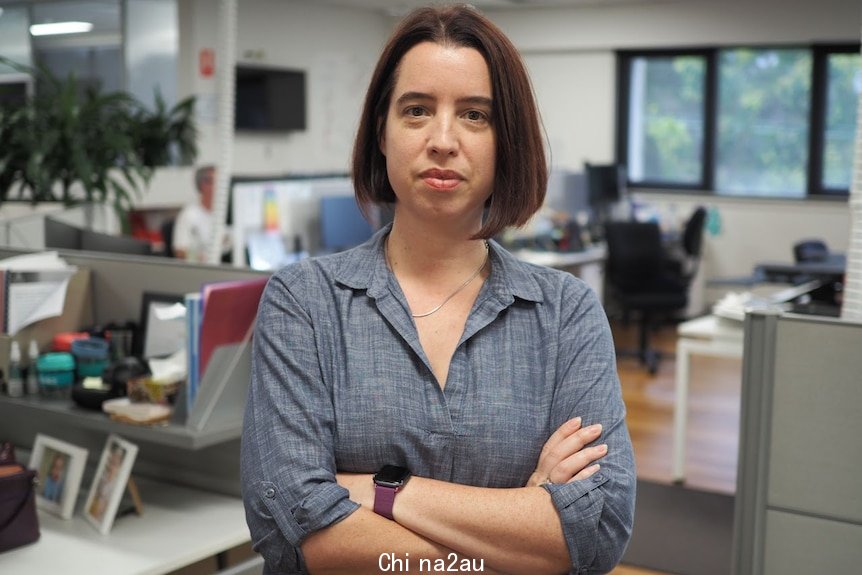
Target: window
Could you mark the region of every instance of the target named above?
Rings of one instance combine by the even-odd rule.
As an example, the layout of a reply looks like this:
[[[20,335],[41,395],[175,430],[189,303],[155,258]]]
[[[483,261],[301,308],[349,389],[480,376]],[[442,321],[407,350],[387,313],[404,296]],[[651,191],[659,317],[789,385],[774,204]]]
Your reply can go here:
[[[862,59],[857,45],[838,46],[710,49],[678,51],[621,52],[619,56],[618,161],[628,166],[630,186],[711,191],[723,195],[796,198],[822,194],[845,195],[849,192],[859,93],[862,88]]]
[[[627,169],[631,181],[684,185],[697,185],[702,178],[704,125],[705,58],[694,55],[647,58],[641,57],[632,59],[630,80],[628,158]]]
[[[738,49],[721,51],[719,58],[716,162],[715,189],[719,194],[734,195],[801,197],[805,195],[808,160],[808,129],[811,93],[811,53],[806,50],[765,50]]]
[[[826,56],[825,100],[822,155],[822,176],[819,183],[822,191],[827,193],[850,189],[856,122],[859,96],[862,91],[862,56],[857,53],[831,53]]]

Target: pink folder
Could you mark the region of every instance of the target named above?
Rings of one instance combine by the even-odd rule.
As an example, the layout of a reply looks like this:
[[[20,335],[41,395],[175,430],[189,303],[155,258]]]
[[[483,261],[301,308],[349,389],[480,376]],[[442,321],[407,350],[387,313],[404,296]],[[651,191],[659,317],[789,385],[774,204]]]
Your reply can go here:
[[[214,350],[220,346],[241,342],[249,336],[256,317],[259,302],[268,277],[262,277],[249,280],[242,280],[212,283],[204,285],[202,289],[202,304],[203,310],[200,337],[200,372],[202,380],[206,372],[206,368]]]

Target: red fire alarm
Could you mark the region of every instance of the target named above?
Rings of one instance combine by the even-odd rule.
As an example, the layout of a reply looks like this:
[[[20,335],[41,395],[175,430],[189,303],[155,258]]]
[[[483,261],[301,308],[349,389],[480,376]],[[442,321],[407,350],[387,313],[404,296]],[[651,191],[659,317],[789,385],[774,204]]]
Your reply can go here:
[[[214,49],[209,48],[202,48],[199,53],[199,66],[201,77],[210,77],[214,75],[215,55]]]

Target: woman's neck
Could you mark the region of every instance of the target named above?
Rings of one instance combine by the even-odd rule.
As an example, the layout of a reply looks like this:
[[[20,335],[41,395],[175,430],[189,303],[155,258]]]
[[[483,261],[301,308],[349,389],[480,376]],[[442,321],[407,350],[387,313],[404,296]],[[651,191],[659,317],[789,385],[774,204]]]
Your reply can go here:
[[[397,218],[387,239],[386,251],[390,267],[400,275],[417,276],[431,274],[437,279],[450,275],[458,277],[475,270],[486,257],[485,240],[470,239],[477,230],[459,233],[452,230],[442,232],[438,230],[408,228],[402,223],[400,227]]]

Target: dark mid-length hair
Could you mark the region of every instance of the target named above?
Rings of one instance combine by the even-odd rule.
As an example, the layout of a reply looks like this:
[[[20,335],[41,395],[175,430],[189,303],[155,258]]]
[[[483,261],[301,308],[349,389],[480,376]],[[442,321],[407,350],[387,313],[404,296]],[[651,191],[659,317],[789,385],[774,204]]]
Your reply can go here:
[[[483,225],[475,238],[491,238],[507,227],[524,225],[543,203],[547,184],[547,167],[539,116],[528,74],[518,51],[500,29],[475,9],[467,6],[450,5],[442,7],[428,7],[415,10],[403,20],[385,46],[373,74],[366,96],[353,152],[352,174],[356,197],[360,206],[396,202],[396,197],[388,178],[385,157],[379,148],[400,62],[411,48],[422,42],[430,42],[446,46],[472,48],[481,53],[488,66],[492,87],[492,120],[496,141],[496,154],[494,186]]]

